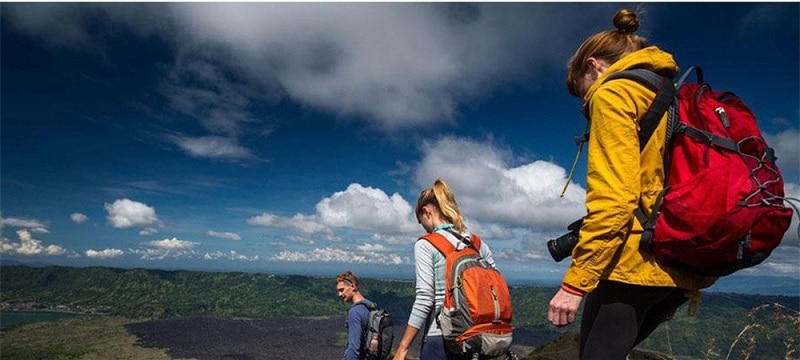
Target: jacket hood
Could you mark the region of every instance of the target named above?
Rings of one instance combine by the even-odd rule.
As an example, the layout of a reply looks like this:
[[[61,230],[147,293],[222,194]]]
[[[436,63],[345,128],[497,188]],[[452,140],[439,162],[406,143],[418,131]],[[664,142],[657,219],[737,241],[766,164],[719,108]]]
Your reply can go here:
[[[594,84],[589,89],[583,99],[584,105],[590,100],[594,93],[603,83],[606,77],[613,73],[625,70],[640,68],[649,70],[666,77],[673,78],[679,74],[679,68],[672,55],[662,50],[655,46],[651,46],[626,55],[615,63],[610,65],[606,72],[596,80]]]

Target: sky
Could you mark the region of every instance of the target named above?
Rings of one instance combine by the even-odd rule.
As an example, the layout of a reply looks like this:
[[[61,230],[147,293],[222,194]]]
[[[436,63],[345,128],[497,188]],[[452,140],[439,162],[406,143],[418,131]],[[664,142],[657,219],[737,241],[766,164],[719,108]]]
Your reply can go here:
[[[423,231],[412,214],[419,192],[441,177],[452,187],[470,229],[489,243],[499,268],[511,281],[560,282],[568,262],[555,263],[544,245],[585,212],[585,153],[563,199],[559,195],[577,150],[573,140],[585,127],[578,99],[569,96],[565,86],[566,63],[585,37],[612,28],[611,18],[623,6],[640,10],[640,35],[673,54],[682,69],[699,64],[713,89],[734,91],[751,106],[785,176],[787,195],[800,198],[800,4],[794,3],[253,3],[2,3],[0,32],[0,253],[1,259],[41,264],[292,273],[331,276],[349,268],[366,277],[413,278],[413,243]],[[800,287],[798,217],[780,245],[764,263],[733,276],[774,276]]]

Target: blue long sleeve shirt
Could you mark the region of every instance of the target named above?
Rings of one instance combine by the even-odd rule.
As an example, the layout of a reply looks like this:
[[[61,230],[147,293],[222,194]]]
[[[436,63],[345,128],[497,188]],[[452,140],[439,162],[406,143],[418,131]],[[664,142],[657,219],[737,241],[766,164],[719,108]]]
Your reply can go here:
[[[348,311],[346,324],[347,330],[347,343],[342,360],[358,360],[362,358],[361,350],[362,348],[362,335],[368,324],[369,316],[369,309],[365,306],[361,305],[361,302],[368,302],[370,301],[365,299],[360,302],[353,304]]]

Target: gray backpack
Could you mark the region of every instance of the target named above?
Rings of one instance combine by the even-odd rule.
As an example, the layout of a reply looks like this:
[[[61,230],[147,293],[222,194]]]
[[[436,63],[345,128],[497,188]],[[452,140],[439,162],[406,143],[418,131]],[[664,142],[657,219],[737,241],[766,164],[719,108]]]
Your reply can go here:
[[[385,309],[381,309],[374,303],[367,301],[359,302],[369,309],[369,314],[367,326],[362,333],[362,339],[361,358],[369,360],[384,360],[390,357],[393,344],[393,324],[391,316]]]

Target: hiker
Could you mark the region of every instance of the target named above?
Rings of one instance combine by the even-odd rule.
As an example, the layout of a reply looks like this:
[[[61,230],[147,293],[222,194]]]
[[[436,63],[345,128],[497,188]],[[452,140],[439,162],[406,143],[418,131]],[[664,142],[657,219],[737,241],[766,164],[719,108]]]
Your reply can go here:
[[[643,68],[673,79],[680,71],[671,54],[647,43],[646,39],[634,33],[640,25],[635,12],[623,8],[612,18],[616,29],[600,32],[586,39],[569,61],[566,81],[569,94],[582,99],[582,111],[589,121],[586,204],[587,209],[572,256],[572,261],[563,279],[562,285],[549,303],[548,320],[557,327],[574,323],[580,303],[586,298],[582,316],[580,349],[581,359],[625,359],[630,350],[643,340],[664,321],[671,319],[678,307],[687,301],[688,296],[697,299],[700,289],[711,285],[716,278],[696,276],[667,267],[657,262],[648,251],[640,248],[642,229],[633,212],[640,205],[651,210],[664,183],[664,174],[662,150],[667,121],[661,121],[641,154],[638,141],[638,124],[655,97],[655,93],[636,81],[621,79],[602,83],[606,76],[619,71],[635,68]]]
[[[415,283],[416,295],[406,329],[395,353],[394,360],[404,360],[409,347],[418,333],[422,332],[422,344],[420,360],[434,360],[457,359],[456,355],[450,352],[445,345],[441,330],[434,317],[441,308],[445,297],[445,287],[446,259],[429,241],[415,241],[414,248],[415,270],[416,279]],[[457,236],[468,239],[469,235],[466,231],[466,226],[453,194],[447,184],[442,179],[437,179],[432,187],[422,191],[419,197],[415,212],[418,221],[427,233],[439,233],[459,249],[466,246]],[[492,266],[496,267],[491,252],[485,242],[481,242],[479,254]]]
[[[367,303],[371,302],[363,296],[359,290],[357,277],[352,271],[347,271],[337,276],[336,281],[337,294],[343,301],[353,303],[348,310],[346,323],[347,331],[347,342],[342,360],[356,360],[364,358],[362,343],[364,340],[362,336],[367,326],[369,318],[369,307],[358,305],[363,302]]]

